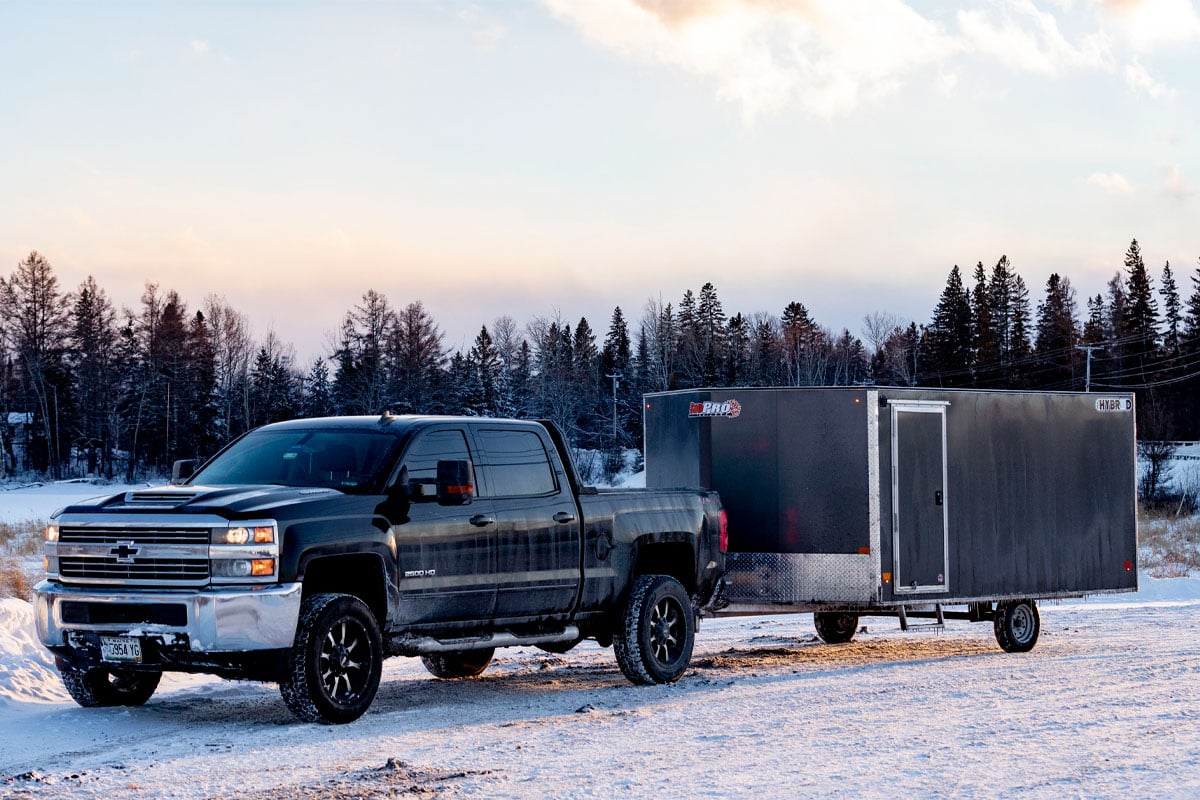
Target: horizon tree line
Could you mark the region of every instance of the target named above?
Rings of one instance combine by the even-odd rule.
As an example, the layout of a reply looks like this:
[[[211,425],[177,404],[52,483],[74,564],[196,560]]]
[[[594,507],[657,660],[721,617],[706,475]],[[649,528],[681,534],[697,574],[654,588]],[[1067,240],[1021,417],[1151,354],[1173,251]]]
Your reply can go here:
[[[48,259],[32,251],[0,285],[0,475],[20,469],[59,478],[86,475],[127,478],[166,470],[176,458],[205,458],[233,438],[259,425],[292,417],[391,412],[547,418],[561,426],[575,447],[605,453],[601,470],[611,475],[621,468],[626,448],[640,448],[643,393],[707,386],[881,385],[1066,391],[1119,390],[1137,393],[1140,439],[1200,439],[1200,265],[1190,274],[1191,292],[1184,299],[1169,261],[1159,272],[1157,289],[1135,238],[1104,292],[1085,298],[1083,308],[1067,276],[1050,274],[1035,307],[1026,283],[1005,255],[988,269],[980,260],[966,277],[955,264],[926,324],[880,310],[865,315],[861,337],[821,326],[798,299],[774,313],[727,313],[712,282],[686,292],[676,304],[651,297],[633,324],[618,305],[602,337],[585,316],[572,324],[558,316],[535,318],[522,325],[506,315],[482,323],[470,347],[450,353],[440,327],[417,298],[400,307],[372,288],[345,314],[330,352],[303,365],[272,330],[256,342],[247,316],[214,293],[193,310],[176,292],[147,281],[137,307],[118,309],[91,275],[72,291],[62,291]]]

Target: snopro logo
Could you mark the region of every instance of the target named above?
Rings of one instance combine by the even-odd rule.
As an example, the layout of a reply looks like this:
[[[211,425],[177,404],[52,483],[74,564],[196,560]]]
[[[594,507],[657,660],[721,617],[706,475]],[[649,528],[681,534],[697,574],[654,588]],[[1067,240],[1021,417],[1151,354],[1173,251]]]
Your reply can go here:
[[[727,400],[725,401],[715,401],[693,402],[689,404],[689,418],[696,418],[713,417],[736,418],[741,415],[741,404],[735,400]]]

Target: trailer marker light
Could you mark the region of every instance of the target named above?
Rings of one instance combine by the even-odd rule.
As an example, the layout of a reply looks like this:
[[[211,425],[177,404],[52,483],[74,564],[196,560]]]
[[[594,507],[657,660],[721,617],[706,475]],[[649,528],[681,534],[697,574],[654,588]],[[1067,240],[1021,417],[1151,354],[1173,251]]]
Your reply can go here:
[[[890,572],[883,572],[882,575],[882,579],[884,583],[890,583],[892,577]]]
[[[1129,561],[1125,561],[1124,564],[1126,571],[1131,571],[1132,565],[1133,564]]]
[[[867,547],[859,547],[857,552],[861,555],[870,555],[871,550],[869,546]]]

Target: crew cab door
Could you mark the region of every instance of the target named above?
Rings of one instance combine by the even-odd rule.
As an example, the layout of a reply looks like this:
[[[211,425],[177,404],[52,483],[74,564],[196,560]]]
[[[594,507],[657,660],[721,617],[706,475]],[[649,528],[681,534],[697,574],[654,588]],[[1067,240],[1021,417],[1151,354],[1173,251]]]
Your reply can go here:
[[[408,495],[408,511],[404,519],[393,523],[398,562],[399,621],[406,625],[463,620],[490,620],[495,608],[495,517],[491,501],[474,496],[473,459],[464,428],[448,426],[420,431],[408,445],[397,480]],[[437,495],[439,464],[461,465],[465,461],[468,483],[456,486],[458,498]],[[472,497],[465,494],[470,485]]]
[[[572,612],[581,576],[581,523],[578,506],[564,474],[550,454],[543,436],[531,429],[480,426],[475,432],[481,451],[480,478],[496,516],[496,619],[563,618]]]

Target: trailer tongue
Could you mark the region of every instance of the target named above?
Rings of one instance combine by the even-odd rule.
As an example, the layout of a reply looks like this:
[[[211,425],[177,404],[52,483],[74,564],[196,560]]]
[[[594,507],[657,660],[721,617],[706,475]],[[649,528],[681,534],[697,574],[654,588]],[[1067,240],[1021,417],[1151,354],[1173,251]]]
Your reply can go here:
[[[897,616],[902,628],[944,624],[946,618],[993,622],[998,643],[1008,652],[1029,651],[1037,642],[1040,626],[1036,600],[1137,590],[1136,455],[1133,395],[1129,395],[872,388],[705,389],[648,394],[645,399],[646,476],[649,487],[696,486],[718,490],[728,514],[729,546],[723,614],[813,612],[818,635],[827,643],[850,641],[862,616]]]

